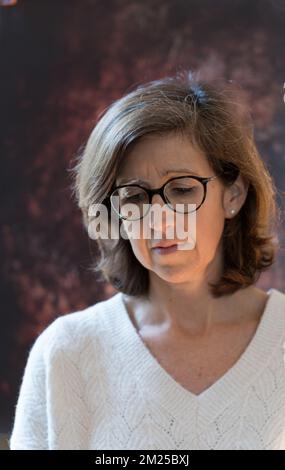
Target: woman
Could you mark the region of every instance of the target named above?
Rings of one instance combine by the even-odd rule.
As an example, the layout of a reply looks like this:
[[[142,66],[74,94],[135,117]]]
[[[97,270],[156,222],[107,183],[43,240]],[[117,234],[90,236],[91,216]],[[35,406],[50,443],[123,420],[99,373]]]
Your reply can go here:
[[[250,116],[231,84],[210,83],[196,79],[189,71],[139,86],[112,104],[100,118],[73,170],[75,177],[74,189],[89,235],[96,219],[90,208],[102,203],[108,210],[107,226],[108,238],[99,235],[95,240],[101,255],[93,269],[119,291],[112,297],[80,311],[59,317],[38,337],[29,355],[18,400],[11,440],[11,449],[279,449],[285,449],[285,294],[273,287],[266,292],[255,286],[261,272],[270,267],[275,259],[278,247],[276,232],[280,214],[276,204],[276,191],[272,179],[255,146]],[[109,236],[115,221],[119,222],[120,233],[118,238]],[[155,217],[153,206],[161,210],[162,218]],[[185,236],[177,237],[182,223]],[[169,227],[174,228],[174,237],[169,237]]]

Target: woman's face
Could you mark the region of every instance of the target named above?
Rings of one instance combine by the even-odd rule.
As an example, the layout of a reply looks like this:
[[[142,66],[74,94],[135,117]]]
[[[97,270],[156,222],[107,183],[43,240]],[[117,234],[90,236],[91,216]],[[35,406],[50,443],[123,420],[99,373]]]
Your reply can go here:
[[[225,217],[229,217],[230,209],[234,207],[237,212],[245,197],[241,183],[236,184],[235,191],[226,189],[218,178],[207,183],[207,195],[205,201],[195,213],[196,219],[196,241],[194,247],[190,249],[179,249],[171,253],[161,254],[153,249],[154,245],[159,245],[159,241],[167,239],[167,227],[166,218],[154,219],[148,215],[139,221],[132,222],[134,232],[143,223],[147,224],[149,231],[149,237],[129,238],[133,252],[137,259],[144,267],[164,280],[173,283],[186,282],[207,274],[219,275],[222,263],[220,242],[224,226]],[[204,154],[199,149],[195,148],[188,138],[179,134],[169,134],[164,136],[150,135],[137,142],[121,163],[115,184],[127,184],[135,179],[142,180],[147,188],[157,188],[161,186],[169,179],[176,176],[193,175],[204,177],[215,176]],[[152,203],[165,207],[165,203],[157,193],[152,199]],[[184,220],[185,233],[189,230],[188,215],[183,214],[178,221]],[[174,236],[171,241],[181,243],[183,240],[177,238],[177,228],[174,221]],[[143,186],[142,182],[138,183]],[[122,223],[126,226],[126,222]]]

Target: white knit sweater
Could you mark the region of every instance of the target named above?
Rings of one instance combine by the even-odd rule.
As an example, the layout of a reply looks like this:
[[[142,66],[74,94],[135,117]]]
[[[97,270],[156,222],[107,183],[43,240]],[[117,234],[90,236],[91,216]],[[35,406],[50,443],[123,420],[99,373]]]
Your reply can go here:
[[[40,334],[30,351],[23,378],[16,408],[14,424],[10,441],[10,449],[48,449],[159,450],[230,449],[285,450],[285,294],[272,287],[265,310],[254,336],[246,349],[234,365],[214,384],[198,395],[189,392],[165,371],[146,346],[137,332],[128,315],[120,292],[107,299],[78,312],[70,313],[56,319]]]

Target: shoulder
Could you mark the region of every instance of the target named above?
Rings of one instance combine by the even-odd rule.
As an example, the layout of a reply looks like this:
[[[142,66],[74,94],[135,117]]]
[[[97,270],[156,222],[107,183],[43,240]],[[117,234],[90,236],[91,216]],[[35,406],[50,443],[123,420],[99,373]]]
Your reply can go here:
[[[285,292],[282,291],[276,288],[270,288],[268,291],[269,297],[268,306],[270,310],[277,310],[280,316],[282,322],[284,318],[285,320]]]
[[[272,338],[276,339],[276,343],[278,346],[280,338],[284,351],[285,349],[285,293],[277,288],[270,288],[268,291],[269,295],[269,299],[266,307],[267,313],[267,325],[271,334]],[[284,356],[284,365],[285,363],[285,354]]]
[[[285,305],[285,292],[282,291],[276,288],[271,288],[269,289],[269,293],[272,292],[275,296],[278,301],[283,305]]]
[[[48,362],[56,353],[80,350],[91,341],[93,346],[99,343],[100,339],[104,336],[106,340],[106,333],[112,321],[112,317],[115,312],[119,294],[114,294],[116,295],[105,300],[100,301],[83,309],[72,312],[59,316],[50,323],[39,335],[34,342],[31,352],[32,356],[41,355]]]

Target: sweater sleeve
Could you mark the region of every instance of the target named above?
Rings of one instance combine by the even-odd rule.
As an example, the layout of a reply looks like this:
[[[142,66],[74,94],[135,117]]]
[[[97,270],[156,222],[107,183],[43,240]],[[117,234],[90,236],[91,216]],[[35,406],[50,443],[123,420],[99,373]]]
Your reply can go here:
[[[55,327],[58,323],[59,317],[38,336],[29,353],[21,383],[15,413],[13,426],[10,438],[10,450],[44,450],[49,448],[48,439],[47,398],[47,389],[46,385],[47,373],[47,360],[46,353],[52,342]]]

